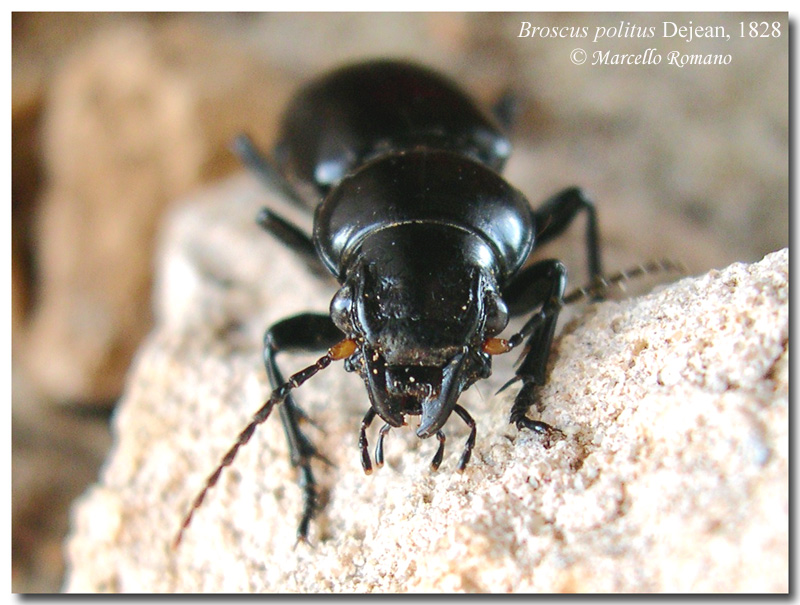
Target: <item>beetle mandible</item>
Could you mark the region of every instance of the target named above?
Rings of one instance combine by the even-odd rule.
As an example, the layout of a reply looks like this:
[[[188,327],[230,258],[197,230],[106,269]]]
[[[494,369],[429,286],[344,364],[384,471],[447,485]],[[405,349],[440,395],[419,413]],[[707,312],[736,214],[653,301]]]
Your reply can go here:
[[[431,465],[435,470],[443,460],[445,424],[454,412],[471,430],[456,469],[465,469],[476,440],[476,423],[458,401],[461,392],[491,374],[491,356],[525,345],[512,382],[522,382],[510,412],[510,423],[549,437],[558,430],[528,416],[538,386],[546,382],[545,370],[566,285],[566,269],[558,259],[525,264],[533,249],[560,235],[580,212],[586,215],[586,246],[590,279],[600,281],[602,272],[595,207],[579,188],[564,189],[536,208],[500,175],[512,147],[500,127],[509,127],[510,113],[507,103],[499,103],[493,115],[482,112],[474,101],[447,78],[409,61],[379,60],[342,67],[311,82],[289,104],[271,160],[260,154],[246,137],[237,138],[238,153],[271,185],[299,206],[315,212],[312,236],[272,210],[264,209],[257,219],[261,226],[311,263],[331,272],[340,284],[327,314],[301,313],[273,324],[265,334],[263,355],[273,392],[207,480],[184,519],[176,545],[208,490],[278,403],[293,466],[298,469],[304,504],[297,537],[306,541],[311,521],[320,506],[310,460],[321,456],[299,426],[305,415],[290,392],[335,360],[344,360],[344,369],[361,375],[371,404],[361,424],[359,448],[364,471],[372,472],[365,431],[377,416],[383,421],[375,452],[376,464],[383,464],[383,438],[391,428],[405,426],[409,416],[420,416],[419,438],[437,437],[439,445]],[[275,360],[281,350],[328,350],[316,363],[285,380]],[[498,337],[512,315],[533,314],[520,331],[506,340]]]

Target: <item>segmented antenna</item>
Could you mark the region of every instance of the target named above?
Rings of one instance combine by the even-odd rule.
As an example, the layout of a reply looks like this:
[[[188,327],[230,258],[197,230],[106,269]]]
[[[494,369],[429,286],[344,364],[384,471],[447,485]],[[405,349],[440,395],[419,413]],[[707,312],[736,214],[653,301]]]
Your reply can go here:
[[[562,307],[583,300],[588,300],[601,297],[615,286],[624,291],[626,290],[625,283],[632,280],[645,275],[652,275],[674,271],[684,275],[687,271],[687,267],[681,262],[668,259],[660,259],[641,264],[608,277],[599,276],[594,283],[587,287],[577,288],[563,297]]]
[[[651,275],[671,271],[686,272],[686,268],[683,263],[666,259],[651,261],[612,275],[608,277],[598,277],[593,284],[573,290],[560,299],[554,298],[526,323],[520,331],[507,340],[508,351],[512,350],[524,341],[542,321],[553,315],[565,306],[584,300],[591,300],[599,298],[615,286],[624,291],[626,282],[644,275]]]
[[[195,511],[201,506],[208,491],[215,486],[224,468],[231,465],[234,460],[239,449],[250,440],[258,425],[266,421],[275,405],[282,403],[292,390],[296,389],[322,370],[329,366],[331,362],[349,357],[355,350],[356,342],[350,339],[345,339],[332,347],[313,364],[294,374],[284,383],[272,391],[269,398],[254,415],[250,423],[242,430],[233,446],[227,452],[215,470],[206,480],[205,485],[195,498],[189,510],[186,514],[178,533],[173,542],[173,548],[177,548],[180,544],[184,533],[190,524]]]
[[[681,262],[668,259],[660,259],[647,262],[607,277],[599,276],[591,285],[574,289],[561,298],[553,298],[544,305],[540,311],[528,320],[521,330],[506,340],[497,338],[488,339],[484,346],[484,350],[492,355],[510,352],[524,342],[537,326],[567,305],[573,304],[583,300],[594,300],[608,293],[611,288],[616,286],[624,291],[626,282],[645,275],[653,275],[673,271],[683,274],[687,272],[686,266]],[[519,380],[520,376],[514,376],[496,392],[500,393]]]

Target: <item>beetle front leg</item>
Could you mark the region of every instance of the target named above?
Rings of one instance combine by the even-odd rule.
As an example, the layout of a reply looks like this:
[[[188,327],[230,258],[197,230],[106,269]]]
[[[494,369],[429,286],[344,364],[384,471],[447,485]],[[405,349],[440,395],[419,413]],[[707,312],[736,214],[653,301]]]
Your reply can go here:
[[[387,423],[383,425],[381,429],[380,429],[378,441],[376,445],[375,454],[376,465],[380,468],[384,465],[385,458],[384,455],[384,443],[385,437],[391,429],[393,427]]]
[[[516,379],[522,381],[522,387],[516,397],[510,413],[510,422],[520,428],[527,428],[545,436],[549,444],[550,437],[560,431],[541,421],[531,419],[526,415],[536,400],[536,387],[543,385],[546,379],[546,369],[567,279],[565,266],[559,260],[544,260],[527,268],[515,279],[512,289],[531,306],[541,305],[539,312],[532,316],[518,334],[512,337],[512,341],[526,338],[522,360],[516,371]],[[509,305],[521,302],[513,298],[509,301]]]
[[[454,410],[462,419],[467,425],[470,430],[470,432],[461,457],[456,468],[458,472],[463,472],[470,459],[472,451],[475,445],[476,437],[476,424],[474,420],[468,412],[464,408],[457,404],[454,408]]]
[[[444,449],[446,441],[446,436],[442,430],[438,430],[436,434],[439,444],[436,452],[430,466],[431,470],[436,471],[441,464],[443,457],[444,453]]]
[[[280,321],[272,325],[265,334],[263,355],[268,377],[273,388],[283,383],[284,379],[276,361],[276,356],[279,352],[324,350],[334,345],[342,339],[342,334],[326,314],[301,314]],[[300,421],[307,418],[306,414],[299,408],[292,395],[288,395],[279,410],[289,449],[291,464],[299,471],[299,484],[303,493],[303,513],[297,532],[298,540],[306,541],[310,522],[318,508],[318,496],[316,483],[311,468],[311,459],[315,457],[329,464],[328,460],[320,454],[300,428]]]
[[[372,408],[370,408],[362,420],[358,444],[361,456],[362,467],[366,475],[372,474],[372,465],[368,450],[368,441],[366,436],[366,432],[376,416],[376,411]]]

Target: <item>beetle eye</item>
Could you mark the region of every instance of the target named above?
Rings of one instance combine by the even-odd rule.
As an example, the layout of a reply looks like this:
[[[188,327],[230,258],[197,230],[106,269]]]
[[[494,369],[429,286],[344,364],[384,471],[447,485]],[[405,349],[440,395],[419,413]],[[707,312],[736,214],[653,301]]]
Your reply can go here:
[[[485,311],[484,336],[492,336],[501,332],[506,326],[508,322],[508,310],[504,301],[495,292],[489,292],[485,299]]]
[[[352,301],[353,303],[351,286],[344,285],[334,296],[330,305],[330,315],[331,319],[336,326],[346,334],[352,333],[353,327],[351,317]]]

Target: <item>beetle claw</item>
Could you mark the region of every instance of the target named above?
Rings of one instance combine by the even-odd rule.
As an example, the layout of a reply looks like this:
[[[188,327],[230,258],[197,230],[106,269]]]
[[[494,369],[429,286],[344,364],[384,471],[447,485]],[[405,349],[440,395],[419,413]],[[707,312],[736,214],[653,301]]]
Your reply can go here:
[[[521,377],[517,375],[516,375],[508,381],[496,391],[495,395],[497,395],[504,391],[521,379]]]
[[[515,424],[519,430],[526,429],[533,431],[542,437],[543,444],[546,449],[550,449],[553,444],[553,439],[560,439],[565,437],[565,434],[560,430],[544,422],[531,419],[525,416],[516,420]]]

